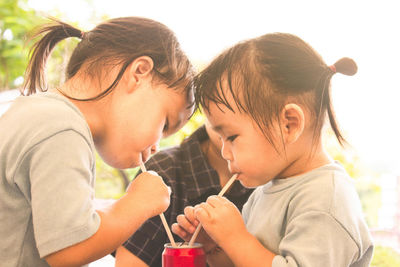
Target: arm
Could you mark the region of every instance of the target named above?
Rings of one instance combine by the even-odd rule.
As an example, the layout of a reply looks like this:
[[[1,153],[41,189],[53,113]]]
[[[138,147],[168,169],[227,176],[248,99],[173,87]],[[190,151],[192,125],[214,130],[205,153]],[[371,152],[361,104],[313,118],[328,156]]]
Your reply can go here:
[[[115,267],[147,267],[149,266],[145,263],[139,258],[133,254],[123,246],[121,246],[117,249],[116,256]]]
[[[259,267],[261,262],[266,264],[262,266],[268,267],[272,266],[272,261],[275,255],[264,247],[262,245],[256,238],[249,234],[248,236],[240,238],[239,235],[237,240],[231,239],[232,241],[226,240],[227,244],[228,245],[224,245],[224,250],[211,254],[207,256],[207,261],[211,267],[233,267],[231,266],[240,267]],[[232,242],[231,245],[227,242]]]
[[[149,219],[131,236],[129,238],[123,245],[123,249],[119,248],[115,256],[116,260],[117,266],[142,266],[136,263],[140,261],[150,266],[161,264],[161,258],[164,246],[164,244],[168,242],[167,239],[166,233],[159,216],[154,217]],[[168,210],[164,213],[168,219]],[[122,254],[118,252],[122,250]]]
[[[147,173],[143,173],[131,183],[126,195],[107,208],[98,212],[101,218],[101,223],[97,232],[89,238],[75,245],[65,248],[46,257],[46,261],[52,266],[80,266],[102,257],[112,252],[135,232],[145,220],[164,211],[169,203],[169,198],[168,191],[160,177]],[[154,195],[160,196],[154,199]]]
[[[29,176],[31,187],[32,224],[35,232],[35,240],[40,256],[46,260],[52,266],[80,266],[102,257],[113,251],[127,239],[145,220],[164,211],[169,206],[169,195],[168,190],[161,177],[147,173],[141,175],[133,181],[122,198],[103,210],[95,211],[93,198],[94,194],[94,174],[95,162],[92,145],[81,134],[73,130],[66,130],[51,136],[35,146],[26,157],[29,161]]]

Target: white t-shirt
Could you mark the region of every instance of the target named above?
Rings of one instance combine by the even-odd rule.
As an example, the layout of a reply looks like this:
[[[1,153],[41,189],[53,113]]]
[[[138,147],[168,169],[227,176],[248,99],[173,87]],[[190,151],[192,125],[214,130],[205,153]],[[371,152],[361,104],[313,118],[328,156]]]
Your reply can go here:
[[[277,267],[290,266],[341,267],[350,266],[354,267],[369,266],[373,252],[373,246],[370,234],[364,218],[358,196],[351,179],[340,165],[333,163],[321,167],[302,175],[285,179],[276,179],[256,189],[243,208],[242,214],[248,230],[268,249],[277,255],[274,258],[272,266]]]
[[[40,267],[49,265],[42,258],[52,253],[85,240],[91,236],[97,231],[100,224],[100,218],[93,207],[95,172],[95,150],[90,130],[83,116],[77,108],[65,98],[53,93],[39,93],[35,95],[18,97],[8,110],[0,118],[0,260],[1,264],[8,267],[21,266],[31,266]]]

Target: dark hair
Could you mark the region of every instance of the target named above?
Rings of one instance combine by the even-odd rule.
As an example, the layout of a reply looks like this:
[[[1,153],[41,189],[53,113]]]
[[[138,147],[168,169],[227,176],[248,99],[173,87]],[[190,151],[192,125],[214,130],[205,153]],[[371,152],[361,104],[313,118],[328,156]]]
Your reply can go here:
[[[107,89],[96,96],[88,99],[75,99],[83,101],[95,100],[103,97],[113,90],[120,80],[126,69],[132,61],[141,56],[148,56],[154,61],[153,79],[166,83],[170,88],[184,87],[188,95],[192,89],[192,79],[194,75],[193,67],[187,57],[181,49],[176,37],[172,31],[164,25],[151,19],[136,17],[113,18],[100,24],[88,32],[84,32],[68,24],[52,18],[53,23],[45,25],[32,37],[43,36],[33,46],[31,50],[31,56],[25,76],[25,82],[22,90],[28,95],[35,93],[38,89],[42,91],[47,91],[44,71],[46,62],[54,47],[60,41],[69,37],[76,37],[82,39],[74,50],[67,66],[66,79],[70,79],[81,70],[93,77],[99,76],[104,68],[121,65],[122,66],[115,80]]]
[[[348,58],[343,58],[330,67],[326,65],[320,55],[309,45],[297,36],[285,33],[271,33],[256,38],[241,42],[225,51],[215,59],[195,77],[194,83],[196,91],[195,97],[197,105],[208,111],[210,102],[225,106],[233,111],[232,107],[228,102],[223,90],[223,85],[232,94],[235,104],[239,111],[249,114],[262,131],[272,145],[271,126],[274,120],[279,120],[279,115],[289,100],[303,105],[310,110],[313,115],[315,127],[314,132],[315,141],[320,136],[326,112],[329,118],[330,124],[341,146],[346,142],[339,129],[333,111],[330,94],[330,84],[331,78],[336,71],[348,75],[354,75],[357,71],[357,66],[354,61]]]

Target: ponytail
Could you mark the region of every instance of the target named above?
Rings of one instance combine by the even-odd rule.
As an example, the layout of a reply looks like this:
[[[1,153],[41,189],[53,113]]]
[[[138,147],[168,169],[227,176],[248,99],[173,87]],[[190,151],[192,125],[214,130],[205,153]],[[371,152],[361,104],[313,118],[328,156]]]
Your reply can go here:
[[[352,76],[356,74],[358,69],[355,61],[350,58],[344,57],[339,60],[334,64],[328,67],[326,72],[328,73],[324,87],[322,88],[323,92],[321,98],[321,107],[324,103],[327,107],[326,107],[330,125],[337,139],[342,147],[347,142],[343,136],[340,131],[337,123],[335,117],[331,100],[330,91],[329,89],[330,85],[330,80],[333,75],[337,73],[340,73],[348,76]],[[328,94],[326,94],[326,90],[328,90]]]
[[[334,64],[331,66],[330,67],[333,73],[340,73],[348,76],[352,76],[356,74],[358,69],[357,65],[356,65],[355,61],[350,58],[346,57],[339,59],[335,64]]]
[[[78,29],[70,25],[55,19],[52,19],[54,23],[45,25],[31,37],[34,38],[44,35],[41,39],[34,44],[30,51],[30,59],[25,74],[25,79],[22,91],[20,92],[24,95],[30,95],[36,93],[38,88],[41,92],[47,90],[46,86],[45,71],[46,64],[49,57],[56,44],[69,37],[73,37],[82,38],[83,36],[82,32]]]
[[[67,98],[79,101],[94,101],[106,96],[116,87],[129,64],[137,58],[146,55],[154,61],[153,78],[166,84],[171,88],[179,90],[182,88],[189,96],[193,89],[191,84],[194,74],[194,69],[186,55],[182,50],[174,33],[165,25],[150,19],[138,17],[123,17],[108,20],[99,24],[93,29],[84,33],[72,26],[52,18],[53,23],[46,25],[37,32],[34,37],[42,36],[40,40],[35,43],[30,52],[31,57],[25,75],[25,81],[22,94],[34,94],[37,90],[46,91],[45,66],[51,52],[57,43],[69,37],[76,37],[82,39],[73,51],[66,69],[66,80],[72,79],[79,71],[84,71],[85,76],[95,77],[107,75],[109,69],[118,66],[119,71],[113,82],[105,87],[106,89],[94,96],[86,99],[75,98],[62,92]]]

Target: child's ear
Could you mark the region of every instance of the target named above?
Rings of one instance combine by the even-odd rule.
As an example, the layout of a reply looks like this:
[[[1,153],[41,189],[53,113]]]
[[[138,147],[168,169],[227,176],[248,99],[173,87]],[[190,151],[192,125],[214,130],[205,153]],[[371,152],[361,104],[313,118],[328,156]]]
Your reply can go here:
[[[281,118],[282,125],[281,126],[284,138],[285,144],[290,144],[298,140],[303,132],[305,123],[305,118],[304,113],[302,108],[296,104],[290,103],[291,104],[286,104],[282,111]]]
[[[150,77],[154,66],[154,62],[153,61],[150,57],[146,56],[142,56],[137,58],[136,58],[128,67],[126,71],[128,75],[127,74],[128,82],[128,87],[127,85],[128,90],[134,90],[140,82],[144,79],[152,78]]]

